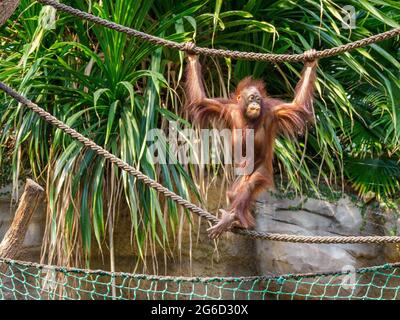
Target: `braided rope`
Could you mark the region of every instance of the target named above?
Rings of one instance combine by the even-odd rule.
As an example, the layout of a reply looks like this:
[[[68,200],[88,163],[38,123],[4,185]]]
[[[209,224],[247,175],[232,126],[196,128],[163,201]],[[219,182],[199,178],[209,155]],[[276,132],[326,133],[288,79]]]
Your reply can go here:
[[[279,63],[287,61],[290,62],[296,62],[329,57],[362,47],[400,35],[400,28],[397,28],[340,46],[327,49],[320,51],[316,51],[311,56],[307,53],[297,54],[275,54],[237,51],[198,47],[191,43],[179,43],[141,32],[136,30],[107,20],[79,10],[53,0],[38,0],[41,4],[49,5],[57,9],[83,19],[119,32],[126,33],[127,35],[136,37],[154,44],[182,51],[189,51],[192,53],[220,57],[248,60],[267,61]]]
[[[95,275],[115,277],[127,277],[139,280],[143,279],[144,280],[165,281],[178,282],[187,281],[196,283],[223,282],[259,281],[308,278],[324,276],[333,276],[349,274],[354,272],[359,274],[383,270],[400,268],[400,263],[399,262],[360,268],[353,271],[328,271],[304,273],[292,274],[270,275],[231,277],[205,277],[165,276],[142,274],[135,274],[124,272],[111,272],[103,270],[99,270],[85,269],[73,267],[64,267],[53,265],[49,265],[40,263],[15,260],[0,257],[0,263],[4,263],[11,266],[16,265],[22,267],[33,267],[42,270],[52,270],[64,273],[74,273],[90,275]]]
[[[121,169],[132,175],[144,183],[175,202],[201,217],[216,225],[220,220],[215,216],[178,195],[133,167],[124,161],[98,145],[96,143],[70,127],[28,99],[24,97],[0,81],[0,89],[10,96],[36,113],[47,122],[61,130],[93,151],[98,155],[104,158],[114,164]],[[304,236],[298,235],[276,234],[234,228],[230,231],[236,234],[256,239],[298,243],[338,244],[361,243],[379,244],[390,243],[400,243],[400,236]]]

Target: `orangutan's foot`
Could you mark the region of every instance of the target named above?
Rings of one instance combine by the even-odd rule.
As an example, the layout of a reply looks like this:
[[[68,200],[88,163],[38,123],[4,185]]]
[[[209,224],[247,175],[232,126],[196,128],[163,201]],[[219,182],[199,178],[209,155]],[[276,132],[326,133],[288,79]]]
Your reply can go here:
[[[221,214],[222,213],[221,219],[217,224],[213,226],[206,230],[209,232],[209,237],[212,239],[217,239],[223,233],[230,230],[234,227],[242,227],[234,211],[228,211],[221,209],[220,210]]]

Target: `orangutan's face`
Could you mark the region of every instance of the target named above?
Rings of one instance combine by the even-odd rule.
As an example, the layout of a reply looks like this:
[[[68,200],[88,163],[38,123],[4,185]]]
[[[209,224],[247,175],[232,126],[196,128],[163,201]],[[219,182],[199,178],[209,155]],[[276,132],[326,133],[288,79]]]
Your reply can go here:
[[[245,88],[241,93],[240,98],[240,102],[242,106],[245,116],[250,120],[256,120],[261,114],[262,101],[262,97],[258,89],[254,87],[248,87],[250,88]]]

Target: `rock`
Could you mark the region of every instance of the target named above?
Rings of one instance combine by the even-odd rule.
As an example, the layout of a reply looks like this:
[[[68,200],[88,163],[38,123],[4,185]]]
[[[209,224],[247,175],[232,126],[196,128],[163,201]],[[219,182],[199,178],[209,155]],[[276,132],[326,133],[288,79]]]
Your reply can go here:
[[[384,234],[390,236],[400,236],[400,218],[397,218],[397,213],[390,211],[385,213],[385,221],[383,225],[384,230]],[[400,261],[400,244],[384,244],[384,251],[385,257],[388,262],[396,262]]]
[[[262,232],[315,236],[362,235],[363,219],[359,208],[352,203],[348,197],[341,199],[336,203],[330,203],[326,201],[317,199],[294,199],[287,201],[270,196],[266,201],[257,203],[255,209],[256,213],[257,229]],[[256,247],[258,270],[258,274],[267,274],[271,272],[278,274],[341,271],[358,268],[364,266],[378,264],[380,260],[379,254],[383,246],[376,245],[346,244],[342,245],[334,244],[306,244],[256,240]],[[302,285],[297,288],[297,292],[307,292],[310,288]],[[335,281],[339,281],[343,277],[338,277]],[[339,287],[332,287],[336,291]],[[327,292],[328,295],[335,292]]]
[[[335,214],[334,205],[326,201],[317,199],[307,198],[302,207],[305,210],[309,212],[328,217],[333,217]]]
[[[2,201],[10,203],[12,197],[12,201],[14,202],[18,199],[22,192],[25,183],[21,180],[18,184],[18,195],[13,195],[13,191],[12,184],[8,184],[4,186],[0,186],[0,202],[2,202]]]
[[[269,196],[268,200],[257,202],[255,207],[257,226],[257,230],[264,232],[314,236],[361,235],[365,225],[359,208],[352,203],[348,197],[344,197],[336,203],[331,203],[327,201],[318,199],[300,199],[284,200]],[[259,274],[292,274],[355,270],[357,268],[374,265],[382,263],[382,245],[340,244],[307,244],[256,240],[256,257]],[[314,277],[298,283],[287,281],[275,289],[280,292],[297,293],[296,298],[302,293],[306,298],[310,294],[315,297],[322,296],[326,297],[339,295],[343,296],[350,295],[354,288],[354,295],[363,288],[351,286],[351,279],[355,282],[355,274],[333,277]],[[378,232],[372,223],[367,228],[369,232]]]
[[[339,200],[336,206],[334,217],[336,221],[336,229],[339,230],[345,234],[352,234],[359,233],[362,225],[362,218],[360,209],[355,206],[348,197],[344,197]]]

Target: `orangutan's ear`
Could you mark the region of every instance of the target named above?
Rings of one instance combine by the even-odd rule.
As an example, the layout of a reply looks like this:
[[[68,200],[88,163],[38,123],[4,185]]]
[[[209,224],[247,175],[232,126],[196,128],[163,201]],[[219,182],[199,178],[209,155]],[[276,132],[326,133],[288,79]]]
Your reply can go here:
[[[241,94],[237,95],[236,99],[237,101],[238,102],[239,102],[241,97],[240,95]]]

